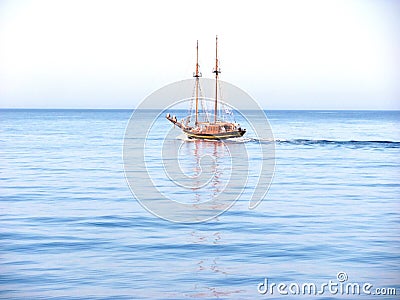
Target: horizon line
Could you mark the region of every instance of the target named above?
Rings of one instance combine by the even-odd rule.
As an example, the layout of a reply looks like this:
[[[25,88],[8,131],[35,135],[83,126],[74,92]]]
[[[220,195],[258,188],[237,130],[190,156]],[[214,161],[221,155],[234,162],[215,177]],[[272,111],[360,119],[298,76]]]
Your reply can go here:
[[[67,107],[68,108],[63,107],[59,108],[55,107],[51,108],[51,107],[42,108],[34,107],[0,107],[0,110],[134,110],[138,109],[138,108],[91,108]],[[321,111],[400,111],[400,108],[392,109],[374,109],[370,108],[356,109],[349,109],[345,108],[341,109],[321,109],[317,108],[305,109],[290,109],[276,108],[270,109],[266,108],[262,108],[263,111]],[[163,108],[139,108],[139,110],[159,110]],[[251,111],[255,109],[240,109],[240,111]],[[176,108],[175,110],[180,110],[185,111],[188,109],[180,108]],[[164,108],[166,110],[169,108]]]

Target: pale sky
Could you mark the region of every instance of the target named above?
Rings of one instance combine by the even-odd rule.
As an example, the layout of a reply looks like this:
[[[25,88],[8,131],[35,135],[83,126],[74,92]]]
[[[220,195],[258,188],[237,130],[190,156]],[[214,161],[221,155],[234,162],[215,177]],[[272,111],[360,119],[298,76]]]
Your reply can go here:
[[[400,109],[400,1],[392,0],[284,1],[219,1],[211,0],[191,1],[187,0],[99,1],[72,0],[14,1],[0,0],[0,108],[133,108],[148,95],[167,84],[192,77],[195,63],[195,43],[199,39],[201,71],[204,77],[212,77],[215,35],[219,36],[219,57],[222,71],[221,78],[245,90],[266,109]]]

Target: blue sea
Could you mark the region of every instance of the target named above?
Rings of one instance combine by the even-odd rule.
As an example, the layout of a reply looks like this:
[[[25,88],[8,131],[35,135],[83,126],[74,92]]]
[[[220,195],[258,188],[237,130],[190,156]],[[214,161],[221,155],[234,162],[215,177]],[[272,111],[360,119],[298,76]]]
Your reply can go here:
[[[1,109],[0,118],[0,299],[282,299],[310,298],[310,295],[294,295],[296,284],[314,283],[318,289],[325,283],[333,282],[337,287],[311,297],[315,299],[396,299],[400,294],[400,111],[266,111],[275,141],[275,162],[274,175],[265,198],[255,209],[249,210],[246,190],[230,209],[208,221],[196,223],[176,223],[159,218],[144,208],[134,197],[125,178],[123,154],[125,132],[132,110],[49,110]],[[183,168],[193,169],[193,151],[200,151],[212,158],[222,142],[188,141],[180,138],[181,132],[164,119],[159,123],[172,132],[168,139],[182,148]],[[200,199],[206,200],[225,183],[221,179],[209,188],[180,190],[177,195],[193,205]],[[259,155],[254,152],[258,143],[272,143],[258,139],[250,130],[243,141],[251,164],[259,164]],[[156,185],[166,184],[162,193],[175,192],[157,163],[148,163],[148,170]],[[346,295],[342,287],[348,283],[371,284],[365,293]],[[153,141],[162,138],[163,129],[153,131]],[[160,154],[152,149],[152,141],[146,146],[155,158]],[[393,288],[397,295],[373,296],[379,293],[393,293]],[[136,120],[139,131],[142,120]]]

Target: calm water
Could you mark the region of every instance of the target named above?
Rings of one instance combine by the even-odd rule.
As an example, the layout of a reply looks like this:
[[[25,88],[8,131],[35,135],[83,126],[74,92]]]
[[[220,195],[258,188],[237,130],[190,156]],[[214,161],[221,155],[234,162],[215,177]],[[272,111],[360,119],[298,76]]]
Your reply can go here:
[[[116,299],[181,299],[190,298],[251,299],[276,298],[278,293],[259,295],[256,286],[266,278],[273,283],[312,282],[318,285],[336,279],[337,272],[347,272],[349,282],[370,282],[375,287],[395,287],[400,296],[400,183],[400,112],[350,111],[266,111],[276,140],[276,164],[275,175],[267,197],[255,210],[248,210],[246,194],[228,211],[209,222],[189,225],[172,223],[155,217],[143,208],[132,196],[124,176],[122,154],[124,133],[131,111],[123,110],[0,110],[0,297],[6,299],[39,298]],[[183,143],[183,152],[225,153],[221,146],[213,142]],[[182,197],[190,202],[209,197],[206,191],[197,195],[189,190]],[[251,163],[258,155],[252,156],[252,146],[258,143],[248,132],[246,145]],[[158,182],[164,181],[155,163],[149,170]],[[341,296],[325,293],[324,299],[335,299]],[[192,162],[187,158],[186,167],[193,170]]]

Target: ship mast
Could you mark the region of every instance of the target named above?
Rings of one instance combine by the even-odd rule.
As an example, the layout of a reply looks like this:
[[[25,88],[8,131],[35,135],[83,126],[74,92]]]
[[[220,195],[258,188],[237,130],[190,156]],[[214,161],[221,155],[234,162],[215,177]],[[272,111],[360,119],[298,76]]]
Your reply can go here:
[[[218,74],[222,72],[220,70],[218,67],[218,54],[217,50],[218,46],[218,36],[216,36],[216,59],[215,68],[213,71],[214,74],[215,72],[215,99],[214,114],[214,123],[217,123],[217,116],[218,102],[217,97],[218,99]]]
[[[195,124],[197,127],[198,123],[198,104],[199,86],[199,77],[201,77],[202,76],[200,72],[199,72],[198,53],[198,41],[197,39],[196,52],[196,70],[194,74],[192,76],[196,78],[195,93]]]

